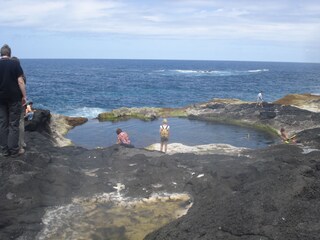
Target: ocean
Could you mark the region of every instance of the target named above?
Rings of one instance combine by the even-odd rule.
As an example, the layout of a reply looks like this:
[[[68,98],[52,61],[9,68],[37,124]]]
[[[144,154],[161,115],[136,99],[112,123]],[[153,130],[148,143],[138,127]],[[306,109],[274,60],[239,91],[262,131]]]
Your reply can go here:
[[[48,109],[52,112],[72,116],[82,116],[90,118],[96,117],[99,113],[122,107],[180,107],[209,100],[213,98],[237,98],[242,100],[255,101],[259,91],[263,90],[265,100],[270,102],[280,98],[290,93],[311,93],[320,94],[320,64],[300,63],[252,62],[208,61],[153,60],[109,60],[39,59],[22,59],[21,63],[27,79],[28,98],[34,102],[34,107]]]
[[[34,101],[34,108],[48,109],[53,113],[57,113],[69,116],[80,116],[89,118],[89,123],[71,130],[67,136],[78,145],[89,148],[110,146],[116,142],[115,128],[120,127],[128,131],[136,147],[143,147],[159,141],[158,136],[158,126],[160,122],[155,122],[151,125],[141,121],[132,120],[120,123],[100,123],[94,119],[99,113],[122,107],[181,107],[196,103],[207,101],[214,98],[235,98],[248,101],[255,101],[257,94],[261,89],[264,93],[264,100],[271,102],[291,93],[307,93],[320,94],[320,64],[312,63],[243,62],[223,61],[193,61],[171,60],[145,60],[43,59],[22,59],[21,64],[27,78],[27,85],[28,99]],[[174,134],[173,141],[191,145],[214,143],[227,143],[241,147],[264,147],[277,141],[260,132],[254,133],[250,130],[226,127],[221,129],[221,125],[204,124],[181,119],[172,119]],[[251,141],[242,141],[246,136],[251,136]],[[195,137],[194,132],[203,132]],[[224,139],[225,135],[229,139]]]

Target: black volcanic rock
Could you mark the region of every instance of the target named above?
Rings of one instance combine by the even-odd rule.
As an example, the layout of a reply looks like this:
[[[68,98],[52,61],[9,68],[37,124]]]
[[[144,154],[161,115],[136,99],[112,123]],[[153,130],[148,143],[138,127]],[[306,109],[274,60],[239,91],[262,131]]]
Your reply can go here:
[[[311,148],[320,149],[320,128],[312,128],[314,129],[309,129],[302,131],[297,134],[297,138],[299,139],[299,142],[306,146],[308,146]]]
[[[49,124],[51,116],[50,113],[50,111],[48,110],[37,109],[34,113],[33,119],[29,121],[27,120],[25,120],[25,130],[28,131],[36,131],[41,132],[45,131],[46,132],[50,132]]]
[[[255,103],[234,104],[227,101],[226,102],[220,101],[213,101],[196,107],[190,111],[191,115],[190,118],[211,121],[216,121],[226,123],[245,125],[260,128],[264,128],[272,130],[274,132],[279,132],[280,128],[284,127],[289,134],[296,134],[303,130],[315,128],[320,128],[320,113],[301,109],[296,107],[277,104],[271,104],[265,103],[263,108],[258,108]]]
[[[204,175],[203,179],[191,179],[185,184],[185,188],[194,195],[194,205],[185,216],[148,235],[145,239],[222,239],[226,240],[245,239],[253,240],[258,239],[295,239],[314,240],[318,239],[320,232],[320,223],[316,220],[320,213],[320,173],[319,169],[320,159],[320,152],[315,152],[303,155],[297,146],[280,145],[248,153],[251,158],[234,159],[236,158],[222,159],[218,156],[197,157],[198,161],[202,162]],[[195,159],[188,159],[190,162]]]
[[[149,234],[145,239],[178,239],[268,240],[272,239],[299,240],[317,240],[320,235],[320,162],[319,115],[288,106],[268,105],[266,109],[258,109],[252,104],[242,104],[236,105],[219,103],[204,107],[195,106],[200,111],[206,111],[199,117],[205,119],[218,118],[245,120],[250,123],[268,124],[275,128],[284,124],[288,125],[292,131],[296,131],[302,146],[297,145],[281,144],[258,150],[247,150],[236,156],[231,156],[214,154],[208,155],[182,154],[166,155],[159,152],[133,148],[127,148],[117,145],[102,149],[88,150],[77,146],[56,147],[47,127],[50,116],[49,112],[39,110],[26,133],[27,150],[25,154],[17,158],[0,158],[0,239],[16,239],[33,240],[42,227],[41,220],[46,208],[70,203],[73,197],[88,197],[98,193],[108,193],[116,191],[113,187],[118,181],[126,186],[124,193],[129,197],[149,197],[152,193],[160,191],[169,193],[186,192],[192,196],[193,206],[186,215]],[[262,111],[274,112],[276,116],[265,117],[261,118]],[[105,234],[106,238],[113,234],[104,228]],[[161,188],[154,188],[156,184],[161,184]]]

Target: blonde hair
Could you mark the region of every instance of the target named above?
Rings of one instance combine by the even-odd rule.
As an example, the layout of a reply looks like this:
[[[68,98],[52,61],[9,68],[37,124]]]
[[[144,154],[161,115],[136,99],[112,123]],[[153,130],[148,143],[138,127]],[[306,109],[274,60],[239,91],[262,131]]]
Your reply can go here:
[[[166,118],[164,118],[162,122],[165,124],[167,124],[167,122],[168,122]]]

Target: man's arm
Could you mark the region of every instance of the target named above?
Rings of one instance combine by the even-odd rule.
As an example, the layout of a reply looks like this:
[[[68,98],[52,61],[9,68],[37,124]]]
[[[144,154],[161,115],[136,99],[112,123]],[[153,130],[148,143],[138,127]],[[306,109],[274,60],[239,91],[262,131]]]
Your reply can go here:
[[[26,88],[25,83],[23,77],[24,76],[20,76],[18,79],[18,84],[22,94],[22,105],[25,105],[27,101]]]

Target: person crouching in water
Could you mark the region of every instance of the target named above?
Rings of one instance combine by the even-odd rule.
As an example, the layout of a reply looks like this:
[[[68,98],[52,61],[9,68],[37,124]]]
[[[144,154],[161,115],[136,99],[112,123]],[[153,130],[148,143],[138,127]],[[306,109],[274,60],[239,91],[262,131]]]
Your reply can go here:
[[[163,152],[163,147],[164,149],[165,154],[167,151],[167,146],[169,138],[169,131],[170,125],[169,127],[167,119],[163,119],[162,125],[160,125],[160,136],[161,144],[160,151]]]
[[[126,132],[122,131],[123,130],[119,128],[116,130],[117,136],[117,144],[118,144],[122,145],[126,147],[133,148],[134,146],[132,145],[128,135]]]
[[[31,101],[28,103],[27,104],[25,111],[25,119],[28,119],[26,120],[31,121],[33,119],[34,113],[36,110],[33,109],[33,102]]]
[[[289,143],[296,143],[296,135],[294,135],[290,137],[289,138],[284,128],[281,128],[280,131],[280,136],[283,142],[288,144]]]

